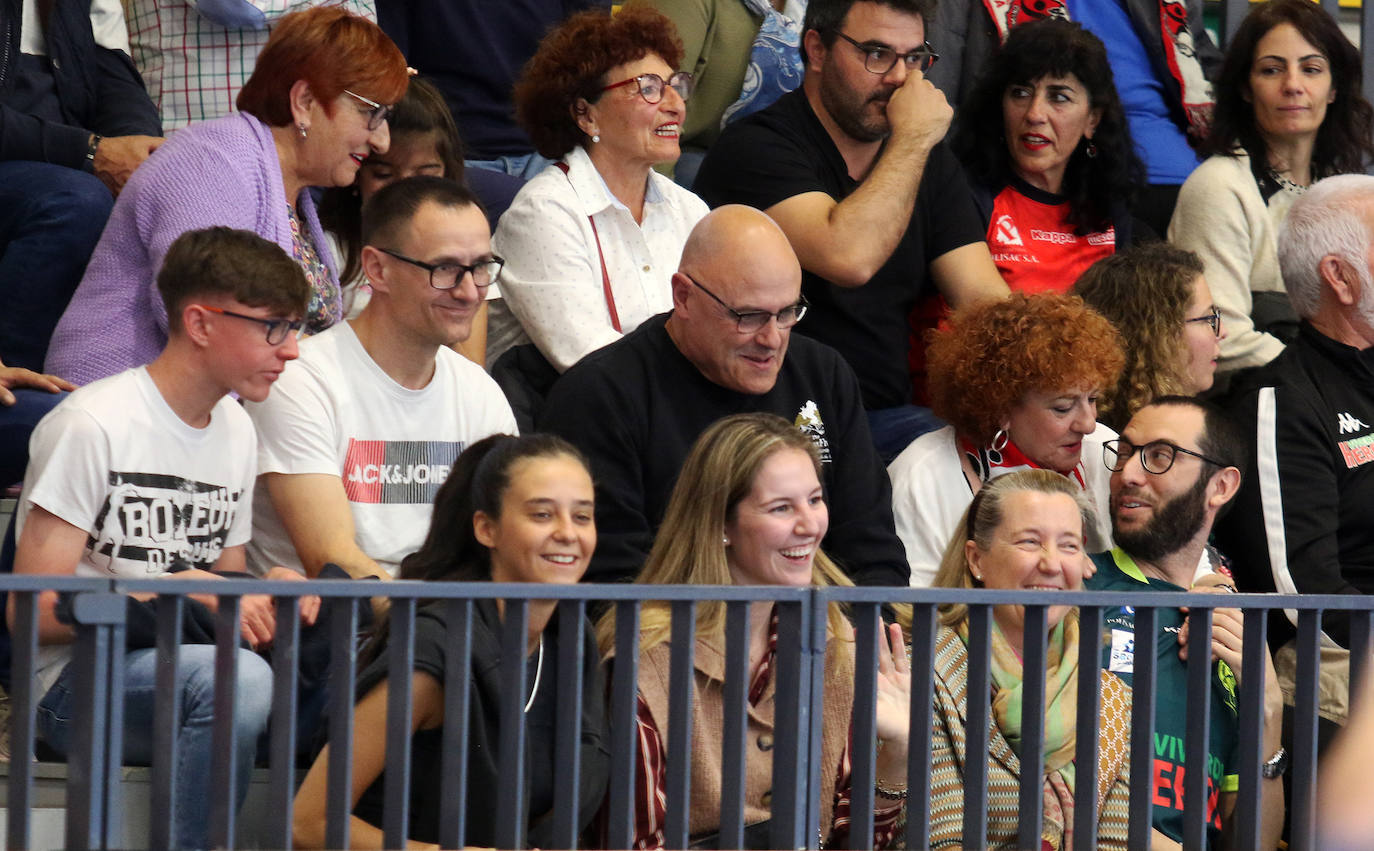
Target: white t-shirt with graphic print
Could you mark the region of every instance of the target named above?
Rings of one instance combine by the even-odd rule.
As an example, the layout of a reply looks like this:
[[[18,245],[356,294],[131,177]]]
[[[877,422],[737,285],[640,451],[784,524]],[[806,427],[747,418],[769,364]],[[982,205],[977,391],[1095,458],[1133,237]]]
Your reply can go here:
[[[458,455],[471,443],[495,433],[517,433],[513,411],[496,383],[478,366],[445,346],[438,349],[435,373],[426,388],[412,391],[393,381],[369,356],[347,321],[300,343],[300,358],[288,365],[264,402],[244,405],[259,431],[258,473],[339,475],[350,505],[359,549],[394,576],[403,557],[421,546],[430,524],[433,499]],[[304,570],[288,534],[272,505],[266,487],[260,487],[256,499],[252,540],[247,548],[249,570],[260,576],[275,565]]]

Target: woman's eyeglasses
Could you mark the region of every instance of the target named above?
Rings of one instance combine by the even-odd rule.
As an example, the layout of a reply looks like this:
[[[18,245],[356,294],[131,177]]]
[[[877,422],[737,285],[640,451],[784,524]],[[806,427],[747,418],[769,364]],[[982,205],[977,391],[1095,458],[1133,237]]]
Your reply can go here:
[[[694,74],[686,71],[677,71],[669,77],[666,83],[662,77],[654,73],[642,74],[604,87],[599,91],[603,92],[632,84],[638,84],[638,93],[647,104],[658,104],[662,99],[665,85],[675,90],[684,101],[690,98],[694,89]]]
[[[1210,326],[1214,336],[1219,337],[1221,332],[1221,313],[1218,307],[1213,306],[1208,314],[1199,317],[1185,318],[1184,324],[1204,322]]]
[[[343,93],[370,107],[366,113],[368,120],[367,126],[369,130],[376,130],[391,116],[394,110],[394,105],[383,105],[345,89]]]

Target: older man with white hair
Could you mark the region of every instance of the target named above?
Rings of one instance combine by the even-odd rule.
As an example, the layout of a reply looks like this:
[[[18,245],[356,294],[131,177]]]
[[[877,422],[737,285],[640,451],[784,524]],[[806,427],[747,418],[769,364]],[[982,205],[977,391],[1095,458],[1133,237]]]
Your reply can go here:
[[[1374,290],[1374,176],[1344,175],[1319,181],[1293,205],[1278,235],[1278,253],[1285,286],[1301,325],[1298,338],[1276,359],[1233,384],[1227,407],[1248,430],[1254,452],[1233,511],[1218,524],[1218,545],[1235,560],[1236,577],[1243,590],[1322,594],[1374,594],[1374,526],[1369,513],[1374,504]],[[1321,626],[1337,644],[1349,646],[1349,617],[1343,612],[1327,612]],[[1277,646],[1293,636],[1292,625],[1282,619],[1270,634]]]

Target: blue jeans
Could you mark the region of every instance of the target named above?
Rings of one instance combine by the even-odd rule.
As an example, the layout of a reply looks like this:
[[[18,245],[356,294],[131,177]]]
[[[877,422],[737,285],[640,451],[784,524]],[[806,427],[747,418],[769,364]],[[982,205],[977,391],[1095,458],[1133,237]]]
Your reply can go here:
[[[211,789],[212,727],[214,720],[214,645],[181,645],[178,667],[182,717],[179,725],[177,763],[174,769],[177,793],[171,841],[176,848],[208,848],[212,791],[223,795],[225,791]],[[268,725],[272,695],[271,667],[255,653],[239,649],[237,667],[235,740],[238,768],[234,802],[236,810],[246,797],[258,739]],[[125,658],[123,749],[125,763],[150,764],[152,757],[154,709],[160,698],[156,691],[156,650],[145,649],[129,652]],[[85,708],[74,705],[72,665],[68,665],[39,703],[37,714],[37,732],[44,742],[66,757],[74,732],[73,722]]]
[[[97,177],[78,170],[50,164],[24,161],[0,162],[0,305],[0,362],[41,371],[50,336],[81,279],[114,204],[112,194]]]
[[[28,461],[29,439],[36,424],[69,394],[64,392],[54,394],[44,390],[30,389],[14,389],[15,403],[9,406],[0,405],[0,491],[22,480]]]
[[[499,172],[529,180],[549,166],[554,162],[536,153],[532,152],[527,154],[497,157],[489,160],[465,160],[465,165],[470,168],[476,168]]]
[[[890,464],[902,450],[919,436],[943,427],[945,423],[935,416],[929,408],[913,405],[905,405],[887,409],[867,410],[867,415],[873,440],[884,465]]]

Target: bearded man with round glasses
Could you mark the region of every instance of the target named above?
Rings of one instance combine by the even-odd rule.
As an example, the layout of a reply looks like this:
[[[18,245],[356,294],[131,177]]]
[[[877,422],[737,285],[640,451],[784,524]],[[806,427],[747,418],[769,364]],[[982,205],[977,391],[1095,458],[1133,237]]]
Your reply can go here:
[[[1091,557],[1098,570],[1085,584],[1085,589],[1131,593],[1141,591],[1235,591],[1232,580],[1207,542],[1217,516],[1230,502],[1240,487],[1244,448],[1239,430],[1217,406],[1187,396],[1164,396],[1141,408],[1121,432],[1120,439],[1104,443],[1104,462],[1110,471],[1110,508],[1115,548]],[[1186,647],[1189,621],[1185,610],[1159,609],[1157,615],[1154,759],[1146,771],[1154,777],[1152,821],[1157,847],[1174,847],[1184,839],[1184,745],[1188,720]],[[1239,609],[1213,609],[1208,778],[1208,848],[1225,836],[1229,845],[1238,784],[1239,721],[1237,703],[1244,633]],[[1284,791],[1279,779],[1288,761],[1281,743],[1282,698],[1274,668],[1266,654],[1262,751],[1271,757],[1261,766],[1261,848],[1275,848],[1283,825]],[[1130,605],[1105,609],[1102,666],[1132,685],[1135,660],[1135,611]]]

